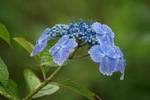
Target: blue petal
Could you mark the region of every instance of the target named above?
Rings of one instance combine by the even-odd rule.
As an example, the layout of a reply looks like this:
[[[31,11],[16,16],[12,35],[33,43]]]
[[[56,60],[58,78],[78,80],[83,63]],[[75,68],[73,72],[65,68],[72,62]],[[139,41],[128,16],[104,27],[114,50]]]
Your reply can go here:
[[[116,52],[116,53],[119,58],[123,58],[123,54],[120,49],[120,48],[116,46],[114,47]]]
[[[106,35],[98,34],[96,34],[96,36],[98,40],[100,43],[101,44],[107,44],[107,42]]]
[[[72,38],[70,39],[69,40],[64,46],[63,44],[64,51],[69,51],[69,52],[78,45],[74,39]]]
[[[104,44],[113,46],[114,45],[114,41],[113,38],[111,38],[106,34],[101,35],[103,34],[96,34],[96,36],[98,40],[100,43],[100,44]]]
[[[34,49],[30,55],[31,56],[33,56],[37,53],[42,51],[46,46],[49,36],[48,32],[49,33],[51,31],[50,28],[46,28],[42,34],[37,41],[35,46]]]
[[[124,60],[122,59],[117,59],[116,70],[116,71],[120,71],[122,73],[122,77],[121,75],[120,80],[123,80],[124,76],[124,71],[125,67],[124,64]]]
[[[115,49],[112,47],[108,45],[102,45],[104,44],[100,45],[100,50],[107,56],[111,58],[116,59],[117,57],[116,56]]]
[[[63,48],[59,49],[59,51],[53,55],[53,61],[59,65],[60,67],[62,65],[64,61],[68,58],[69,54],[70,53],[65,51],[62,49]]]
[[[38,40],[30,56],[34,56],[36,53],[40,52],[46,47],[47,41],[44,41],[40,43],[39,44]]]
[[[114,34],[109,26],[108,26],[104,24],[103,23],[102,28],[105,33],[107,33],[107,34],[110,38],[114,38]]]
[[[49,34],[51,30],[50,28],[46,28],[39,38],[38,41],[43,41],[48,39],[49,38]]]
[[[99,69],[102,74],[107,75],[112,75],[112,74],[114,71],[115,64],[114,61],[116,60],[106,57],[105,56],[102,60],[102,63],[101,61]]]
[[[64,36],[60,39],[59,40],[49,51],[53,57],[54,62],[61,66],[63,63],[68,57],[70,52],[73,48],[77,46],[77,44],[73,38],[71,39],[70,40],[69,36]]]
[[[106,55],[102,54],[104,53],[100,51],[100,46],[98,45],[96,45],[92,47],[88,52],[89,53],[92,60],[97,63],[101,62],[102,58]]]
[[[101,28],[102,24],[101,23],[95,22],[92,26],[95,32],[99,34],[104,34],[102,30],[102,26]]]
[[[59,45],[65,45],[69,40],[69,36],[65,35],[61,38],[60,38],[58,42],[56,43]]]
[[[49,51],[51,55],[53,55],[60,49],[60,45],[59,47],[58,43],[57,43],[52,47],[51,48]]]

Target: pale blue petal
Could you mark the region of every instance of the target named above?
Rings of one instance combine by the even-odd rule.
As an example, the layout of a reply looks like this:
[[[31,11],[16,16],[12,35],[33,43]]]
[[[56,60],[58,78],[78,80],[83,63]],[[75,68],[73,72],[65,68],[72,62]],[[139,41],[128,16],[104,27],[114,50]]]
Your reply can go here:
[[[49,51],[50,53],[53,57],[54,62],[58,64],[60,67],[63,63],[68,57],[71,50],[74,49],[75,46],[76,48],[77,44],[74,39],[70,39],[69,36],[64,36],[60,39],[59,40]]]
[[[120,48],[116,46],[114,47],[116,52],[116,53],[119,58],[123,58],[123,54],[120,49]]]
[[[104,44],[100,45],[100,49],[103,53],[109,57],[114,59],[118,57],[116,57],[115,49],[108,45],[102,45]]]
[[[107,34],[101,35],[103,34],[97,34],[96,36],[98,40],[100,43],[100,44],[104,44],[113,46],[114,45],[114,41],[112,37],[111,39]]]
[[[43,41],[48,39],[49,37],[49,32],[52,30],[50,28],[46,28],[39,38],[38,41]]]
[[[101,44],[108,44],[108,42],[106,38],[106,35],[98,34],[96,36],[98,40],[100,43]]]
[[[51,48],[51,49],[49,50],[50,54],[54,55],[59,49],[61,49],[67,42],[68,44],[69,38],[68,36],[62,36],[64,37],[60,38],[58,42],[52,47]]]
[[[49,33],[51,31],[50,28],[46,28],[42,34],[37,41],[33,51],[32,50],[31,56],[34,56],[37,52],[41,52],[46,46],[49,36],[48,32]]]
[[[44,41],[40,43],[39,44],[38,40],[30,56],[34,56],[36,53],[40,52],[46,47],[47,41]]]
[[[74,39],[72,38],[70,39],[69,40],[64,46],[63,44],[64,51],[69,51],[69,52],[78,45]]]
[[[114,46],[114,39],[109,37],[108,35],[107,37],[107,45]]]
[[[49,51],[51,55],[54,55],[60,48],[60,47],[57,43],[52,47],[51,48]]]
[[[66,35],[62,37],[62,39],[61,37],[57,43],[59,45],[65,45],[69,40],[69,36]]]
[[[92,47],[88,52],[89,53],[92,60],[97,63],[101,62],[102,58],[106,55],[102,54],[104,53],[100,51],[100,46],[98,45],[96,45]]]
[[[99,34],[104,34],[101,26],[102,26],[102,24],[97,22],[95,22],[92,26],[95,32]]]
[[[108,34],[108,35],[110,38],[114,38],[114,34],[109,26],[108,26],[104,24],[102,26],[103,31]]]
[[[116,64],[115,71],[121,71],[123,69],[124,65],[124,62],[123,64],[122,59],[116,59]]]
[[[69,52],[64,52],[63,49],[59,49],[59,51],[53,55],[53,61],[59,65],[60,67],[62,65],[64,61],[68,58],[69,54]]]
[[[99,69],[102,74],[107,75],[112,75],[114,71],[113,68],[115,67],[114,63],[115,65],[114,61],[115,60],[107,57],[105,57],[102,59],[102,63],[101,61]]]
[[[109,46],[105,46],[107,47],[107,51],[105,52],[107,52],[107,56],[111,58],[116,59],[117,57],[115,51],[116,50],[112,47],[108,45]]]

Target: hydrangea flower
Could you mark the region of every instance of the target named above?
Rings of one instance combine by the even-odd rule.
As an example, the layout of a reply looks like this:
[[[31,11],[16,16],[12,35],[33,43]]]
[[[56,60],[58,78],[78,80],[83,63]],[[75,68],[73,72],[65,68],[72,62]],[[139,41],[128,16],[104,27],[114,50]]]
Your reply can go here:
[[[31,56],[33,56],[37,53],[42,51],[45,48],[48,41],[57,36],[58,37],[60,37],[59,41],[51,48],[50,48],[49,52],[52,56],[54,62],[61,66],[65,60],[69,57],[70,52],[78,45],[79,48],[85,45],[86,44],[87,45],[89,50],[88,53],[89,53],[92,60],[97,63],[100,63],[100,65],[99,69],[102,74],[111,76],[114,72],[120,71],[122,74],[121,78],[120,76],[121,81],[124,77],[125,61],[123,57],[123,55],[119,47],[115,46],[114,41],[114,34],[109,26],[96,22],[92,23],[92,22],[85,23],[81,20],[80,20],[76,23],[72,22],[69,24],[57,24],[51,28],[49,28],[45,29],[45,30],[36,42],[36,44],[31,54]],[[75,38],[77,40],[77,44],[75,40]]]
[[[92,60],[97,63],[100,63],[100,65],[99,69],[101,73],[105,75],[110,75],[110,77],[113,73],[114,72],[119,71],[123,74],[120,79],[123,79],[124,72],[124,68],[123,55],[119,48],[117,47],[112,47],[109,45],[105,45],[101,44],[103,45],[96,45],[91,48],[88,53],[89,53]]]
[[[70,51],[74,49],[77,45],[76,41],[72,38],[68,38],[70,37],[66,35],[64,36],[60,39],[59,40],[49,51],[50,53],[53,57],[53,61],[59,65],[60,67],[62,65],[64,61],[68,58]]]
[[[108,27],[107,25],[96,22],[93,24],[93,28],[94,30],[97,34],[96,33],[97,38],[101,44],[112,45],[114,45],[114,39],[113,41],[114,37],[114,34],[110,28],[109,29],[109,25]]]

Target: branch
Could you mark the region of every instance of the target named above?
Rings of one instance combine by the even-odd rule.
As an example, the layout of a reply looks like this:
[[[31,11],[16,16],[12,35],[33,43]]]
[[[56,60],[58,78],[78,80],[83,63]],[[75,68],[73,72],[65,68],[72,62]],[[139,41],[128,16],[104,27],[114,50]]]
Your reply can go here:
[[[84,54],[86,55],[77,56],[70,58],[72,59],[76,59],[85,57],[90,55],[88,54]]]
[[[63,67],[63,66],[59,67],[45,80],[34,90],[30,93],[24,98],[21,100],[28,100],[34,95],[38,92],[49,83],[52,79]]]

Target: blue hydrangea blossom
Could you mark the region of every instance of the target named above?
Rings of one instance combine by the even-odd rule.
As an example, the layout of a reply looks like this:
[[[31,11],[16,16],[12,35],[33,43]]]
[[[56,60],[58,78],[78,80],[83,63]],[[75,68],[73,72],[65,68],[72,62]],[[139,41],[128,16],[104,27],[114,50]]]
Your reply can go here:
[[[101,63],[100,64],[99,70],[102,74],[111,76],[114,72],[120,71],[122,74],[123,75],[119,78],[122,80],[124,78],[125,62],[123,55],[121,51],[118,46],[115,46],[114,39],[114,34],[110,27],[104,24],[102,24],[98,22],[93,23],[91,22],[85,23],[81,20],[78,20],[80,21],[76,23],[72,22],[69,24],[57,24],[51,28],[49,28],[45,29],[45,30],[36,42],[36,44],[31,54],[31,56],[33,56],[37,53],[42,51],[46,46],[48,41],[56,37],[60,37],[59,41],[51,48],[50,48],[49,52],[52,56],[54,62],[61,66],[65,60],[69,57],[70,52],[78,45],[78,48],[80,48],[81,44],[86,44],[89,50],[88,52],[92,60],[97,63]]]
[[[66,35],[62,37],[49,51],[50,53],[53,57],[53,61],[56,63],[60,66],[62,65],[64,61],[68,58],[70,51],[74,49],[77,45],[76,41],[72,38],[69,38],[69,36],[66,36]]]
[[[96,45],[91,48],[88,53],[90,54],[92,60],[97,63],[100,63],[100,65],[99,69],[102,74],[107,75],[111,75],[114,73],[112,72],[120,71],[122,73],[122,77],[121,75],[120,79],[123,79],[124,75],[123,77],[124,73],[124,62],[122,53],[118,47],[112,47],[109,45],[105,45],[101,44],[103,45]]]

